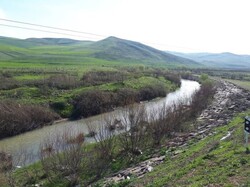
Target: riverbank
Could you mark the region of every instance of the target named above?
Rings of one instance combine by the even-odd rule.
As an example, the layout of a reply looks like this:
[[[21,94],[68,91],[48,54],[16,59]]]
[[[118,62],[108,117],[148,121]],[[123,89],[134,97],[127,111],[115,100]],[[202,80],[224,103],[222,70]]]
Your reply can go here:
[[[190,156],[196,152],[198,147],[201,149],[211,149],[211,146],[219,146],[221,140],[228,139],[228,137],[233,136],[237,133],[243,135],[243,119],[239,117],[235,119],[236,122],[228,123],[239,113],[245,111],[250,108],[250,93],[246,90],[240,88],[230,83],[221,80],[214,96],[214,100],[207,109],[205,109],[193,124],[195,128],[192,132],[186,133],[177,133],[173,134],[174,137],[170,140],[148,159],[135,166],[118,172],[112,176],[105,179],[103,184],[114,183],[131,183],[132,186],[142,185],[144,186],[148,185],[161,186],[167,184],[173,186],[178,185],[172,180],[177,180],[174,175],[186,176],[190,171],[190,169],[183,173],[183,168],[190,167],[185,161],[180,158],[187,159],[184,155],[185,155],[187,151]],[[241,155],[244,154],[243,144],[239,138],[235,138],[231,141],[240,141],[234,145],[239,146],[241,151]],[[180,186],[186,186],[185,180],[180,176]],[[132,177],[134,180],[129,181],[126,176]],[[183,165],[178,164],[174,165],[175,161],[183,163]],[[209,153],[206,152],[202,152],[204,157]],[[193,158],[190,157],[191,160],[195,160],[197,156],[193,156]],[[197,173],[197,176],[193,174],[190,176],[195,177],[199,177]],[[193,166],[193,173],[196,169],[196,166]],[[243,159],[247,156],[243,155]],[[179,167],[179,171],[175,169]],[[192,181],[194,185],[196,181]],[[218,171],[214,170],[215,174]],[[165,165],[163,166],[156,166],[158,165]]]
[[[95,174],[92,177],[96,176],[96,172],[101,172],[99,171],[104,165],[109,167],[108,168],[104,167],[102,172],[106,174],[112,171],[117,171],[122,168],[133,163],[137,163],[139,158],[139,160],[144,160],[147,154],[137,155],[147,147],[155,146],[159,146],[161,143],[161,139],[164,139],[164,135],[169,133],[175,131],[180,124],[178,120],[183,119],[184,114],[187,114],[185,108],[182,107],[181,102],[179,106],[175,106],[174,110],[166,108],[165,104],[169,102],[164,99],[153,102],[149,102],[142,105],[135,106],[134,108],[126,108],[116,115],[111,114],[110,116],[111,118],[102,118],[106,120],[103,122],[110,124],[107,120],[108,119],[111,119],[111,125],[113,120],[118,115],[124,118],[123,122],[122,120],[123,125],[128,126],[122,134],[117,136],[113,136],[114,131],[110,131],[107,126],[98,130],[96,138],[100,138],[104,136],[106,139],[98,139],[100,143],[89,145],[89,143],[87,147],[83,146],[89,151],[82,153],[89,155],[86,157],[80,157],[82,162],[86,162],[91,165],[91,168],[85,169],[76,175],[89,175],[91,170]],[[191,97],[195,91],[199,86],[198,82],[188,81],[182,81],[187,85],[182,88],[190,88],[187,90],[185,89],[176,91],[176,98],[175,102],[180,101],[180,97],[187,96],[186,94],[189,93]],[[55,158],[61,154],[57,155],[57,149],[61,147],[53,146],[59,144],[53,142],[58,140],[54,139],[47,138],[47,144],[43,144],[46,146],[41,150],[53,150],[50,154],[55,154]],[[104,151],[104,154],[100,159],[98,155],[102,153],[102,152],[99,146],[106,145],[106,143],[112,141],[116,141],[116,143],[111,143],[112,153],[112,159],[105,160],[106,156],[110,155],[109,152]],[[167,120],[166,115],[163,114],[164,110],[169,113],[168,115],[170,118],[176,125],[175,127],[171,125],[164,125],[164,120]],[[31,167],[25,168],[24,167],[23,171],[33,169],[31,168],[44,172],[40,161],[38,165],[31,165]],[[59,137],[60,140],[68,142],[72,142],[72,138],[68,136],[69,134]],[[130,120],[135,121],[134,125],[138,126],[132,134],[130,132],[131,126]],[[129,143],[128,144],[123,143],[130,139],[126,138],[131,135],[131,141],[135,142],[133,144]],[[163,118],[157,118],[154,112],[161,113]],[[59,167],[64,167],[64,162],[60,162]],[[24,182],[27,176],[20,176]],[[66,184],[65,177],[62,178],[62,183]],[[91,164],[93,160],[97,159],[94,166]],[[92,180],[88,176],[85,182]],[[42,176],[36,176],[37,180],[41,180],[40,177]],[[148,114],[153,117],[150,119],[148,118]],[[51,130],[48,131],[57,137]],[[52,170],[55,172],[60,172],[60,170]],[[54,160],[44,159],[49,162]],[[69,158],[65,162],[73,160]],[[33,146],[34,142],[34,137],[33,140],[31,146]],[[41,147],[37,146],[38,152]],[[68,153],[66,149],[65,154],[68,155]],[[163,128],[161,131],[157,128]],[[58,132],[58,129],[55,129],[55,132]],[[170,104],[173,102],[172,97]],[[83,123],[79,124],[79,125],[83,126]],[[10,145],[9,141],[6,145]],[[122,147],[127,145],[130,147]],[[158,132],[162,134],[157,135]],[[89,146],[93,148],[88,149]],[[194,90],[190,90],[191,87]],[[46,161],[41,163],[47,163]],[[131,119],[131,117],[136,119]],[[60,128],[62,125],[60,123]],[[47,147],[51,145],[52,147]],[[103,159],[105,161],[103,164]],[[69,168],[67,166],[65,169]],[[45,182],[43,180],[40,182]],[[183,93],[184,95],[179,94]],[[139,138],[139,141],[136,139]],[[71,131],[67,131],[68,133]],[[98,134],[103,133],[105,134]],[[81,173],[84,172],[85,174]]]
[[[65,76],[53,75],[49,82],[45,81],[39,81],[39,84],[30,84],[23,86],[26,88],[6,88],[2,90],[0,89],[0,98],[2,99],[0,103],[0,139],[13,136],[37,129],[50,124],[59,118],[69,118],[73,120],[94,116],[99,114],[112,111],[116,108],[125,106],[142,101],[151,100],[158,97],[165,97],[167,93],[176,90],[180,85],[180,78],[178,75],[163,71],[158,72],[157,77],[153,70],[137,73],[138,74],[124,70],[120,72],[118,71],[95,71],[85,73],[81,80],[77,80],[82,84],[71,85],[71,87],[62,87],[66,79],[70,82],[69,77]],[[48,111],[56,117],[50,119]],[[120,76],[124,78],[115,79]],[[38,110],[41,112],[36,112]]]
[[[25,152],[33,152],[33,159],[30,159],[30,162],[33,162],[39,159],[39,155],[38,155],[40,144],[46,140],[51,138],[51,136],[55,136],[65,134],[63,133],[69,132],[72,134],[76,134],[80,133],[89,134],[89,130],[88,126],[91,121],[91,125],[94,129],[96,128],[105,122],[105,118],[108,118],[116,116],[117,119],[121,119],[121,115],[124,109],[123,108],[119,108],[112,112],[107,113],[100,115],[98,115],[84,119],[73,121],[68,121],[66,118],[65,121],[48,126],[38,129],[13,137],[0,140],[0,149],[13,155],[13,157],[19,157],[20,149]],[[172,102],[174,98],[176,102],[182,97],[186,96],[190,97],[195,90],[199,88],[199,84],[197,82],[185,80],[182,80],[182,85],[180,89],[174,92],[175,94],[171,94],[171,98],[166,97],[166,98],[159,99],[154,101],[147,102],[143,104],[147,109],[147,110],[152,109],[150,110],[156,109],[164,103],[167,102],[167,103]],[[93,142],[95,141],[93,137],[85,137],[85,142]],[[176,97],[173,96],[176,95]]]

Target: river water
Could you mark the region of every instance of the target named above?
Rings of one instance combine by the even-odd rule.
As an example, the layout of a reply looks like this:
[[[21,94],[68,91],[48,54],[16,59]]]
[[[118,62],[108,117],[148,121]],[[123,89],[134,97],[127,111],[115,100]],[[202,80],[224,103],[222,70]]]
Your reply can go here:
[[[91,125],[96,126],[102,122],[106,116],[111,116],[119,119],[119,115],[121,115],[123,108],[119,108],[114,111],[100,115],[95,116],[75,121],[66,121],[55,124],[50,126],[46,126],[40,129],[35,130],[19,135],[1,140],[0,141],[0,151],[4,151],[9,153],[13,155],[13,161],[18,165],[17,159],[18,161],[22,155],[28,153],[32,153],[31,158],[25,158],[30,160],[26,162],[33,162],[39,159],[38,154],[39,149],[41,144],[53,136],[65,133],[65,132],[69,132],[72,134],[82,132],[87,135],[88,131],[88,127],[87,125],[91,120]],[[190,98],[193,93],[198,90],[200,86],[198,82],[186,80],[181,80],[181,85],[180,89],[179,89],[174,92],[170,93],[164,98],[159,99],[144,103],[147,111],[153,110],[157,110],[157,107],[164,105],[162,104],[170,105],[174,102],[178,102],[182,100]],[[87,139],[84,141],[91,142],[95,140],[92,138],[85,138]]]

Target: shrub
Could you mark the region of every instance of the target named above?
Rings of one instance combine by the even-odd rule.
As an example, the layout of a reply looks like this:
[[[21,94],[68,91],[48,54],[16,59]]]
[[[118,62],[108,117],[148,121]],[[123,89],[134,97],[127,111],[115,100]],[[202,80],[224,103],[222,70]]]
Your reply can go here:
[[[17,81],[10,77],[4,77],[0,75],[0,80],[1,84],[0,85],[0,89],[7,90],[17,88],[19,85],[18,81]]]
[[[140,100],[138,94],[138,92],[133,89],[127,88],[121,88],[123,89],[119,89],[117,92],[116,102],[117,106],[123,106],[135,103],[135,102],[139,102]]]
[[[115,104],[115,94],[111,92],[107,92],[99,90],[92,90],[83,93],[74,99],[73,103],[74,109],[71,117],[74,118],[86,117],[99,114],[105,112],[107,112],[113,109]]]
[[[139,100],[142,101],[149,100],[153,99],[157,97],[165,97],[167,93],[166,88],[162,85],[151,85],[153,86],[149,86],[143,87],[143,88],[139,90]]]
[[[81,80],[83,81],[84,85],[97,85],[105,83],[114,82],[121,82],[126,79],[127,76],[128,75],[122,72],[110,71],[92,71],[84,74]]]
[[[53,75],[49,77],[49,78],[45,80],[45,84],[49,86],[50,87],[61,89],[69,89],[77,87],[79,84],[79,80],[78,82],[77,77],[65,74],[61,74],[57,75]]]
[[[56,119],[59,119],[59,116],[48,109],[44,107],[33,105],[27,105],[19,104],[15,102],[7,101],[1,101],[0,104],[0,138],[2,138],[15,135],[34,129],[41,127],[51,122]]]
[[[141,149],[146,148],[148,123],[147,114],[145,107],[141,105],[135,106],[137,105],[132,105],[128,107],[127,107],[121,115],[122,115],[122,123],[125,128],[124,127],[124,132],[119,135],[118,137],[120,145],[123,149],[125,153],[130,155],[132,156],[136,155],[141,154]]]
[[[80,175],[83,169],[83,161],[84,157],[83,156],[84,150],[83,148],[84,136],[82,133],[76,134],[71,133],[68,131],[61,134],[57,134],[52,137],[48,139],[41,145],[40,152],[42,168],[46,174],[48,180],[52,183],[58,180],[64,181],[70,186],[74,186],[78,184],[80,179]]]
[[[201,86],[201,87],[192,97],[192,101],[190,107],[190,115],[191,117],[195,117],[202,112],[203,109],[205,109],[213,97],[213,96],[215,92],[215,87],[213,82],[209,81],[205,81]]]

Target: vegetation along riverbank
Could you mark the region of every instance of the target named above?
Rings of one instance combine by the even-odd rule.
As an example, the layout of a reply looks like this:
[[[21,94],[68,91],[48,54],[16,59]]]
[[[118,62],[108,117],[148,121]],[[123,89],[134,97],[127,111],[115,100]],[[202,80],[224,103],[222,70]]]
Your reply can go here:
[[[210,103],[215,90],[212,83],[208,81],[203,83],[199,91],[194,94],[188,107],[180,102],[170,106],[161,106],[159,110],[148,113],[142,105],[135,107],[132,105],[125,110],[122,115],[122,122],[123,129],[122,133],[118,135],[114,129],[110,128],[116,119],[110,118],[105,120],[106,122],[96,129],[94,137],[98,143],[92,144],[84,144],[84,135],[80,134],[76,136],[71,136],[70,132],[63,135],[53,137],[41,146],[41,161],[35,164],[23,168],[19,170],[8,168],[3,172],[6,180],[14,184],[33,185],[31,184],[42,183],[46,186],[53,185],[67,185],[72,186],[78,184],[85,186],[94,182],[123,168],[130,166],[147,159],[162,149],[168,140],[172,137],[174,132],[184,132],[194,128],[193,126],[188,124]]]

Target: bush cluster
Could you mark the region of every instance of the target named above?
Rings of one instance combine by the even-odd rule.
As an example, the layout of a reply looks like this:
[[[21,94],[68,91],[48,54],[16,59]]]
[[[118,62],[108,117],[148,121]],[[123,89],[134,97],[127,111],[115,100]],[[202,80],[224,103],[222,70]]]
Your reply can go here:
[[[76,119],[82,117],[87,117],[110,111],[117,107],[123,106],[137,102],[141,101],[150,100],[157,97],[165,97],[167,93],[167,92],[166,88],[162,85],[154,85],[150,86],[146,86],[140,89],[141,90],[137,90],[126,88],[120,89],[115,92],[106,91],[98,90],[93,90],[85,92],[76,97],[73,101],[73,103],[74,109],[71,118]]]
[[[86,73],[82,76],[82,78],[83,84],[87,86],[93,85],[97,85],[106,83],[115,82],[120,82],[124,81],[127,77],[128,76],[125,72],[111,71],[91,71]]]
[[[55,113],[44,107],[33,105],[24,105],[11,101],[0,101],[0,138],[3,138],[15,135],[41,127],[51,122],[56,119],[59,119],[59,116]]]

